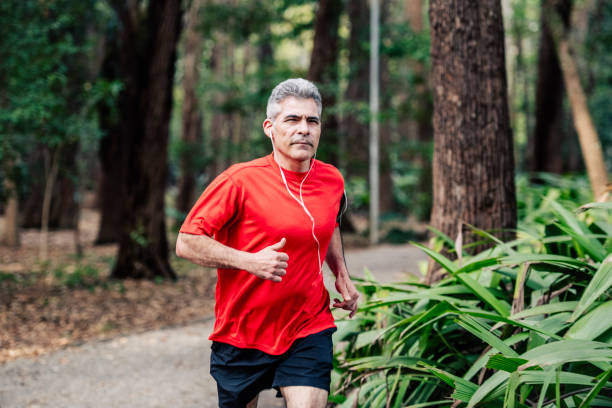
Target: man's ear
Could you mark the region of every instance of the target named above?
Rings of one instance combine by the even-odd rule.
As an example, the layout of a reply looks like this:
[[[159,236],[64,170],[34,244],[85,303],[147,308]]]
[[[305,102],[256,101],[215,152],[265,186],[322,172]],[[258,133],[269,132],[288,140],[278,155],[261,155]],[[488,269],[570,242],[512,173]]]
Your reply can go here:
[[[273,139],[272,126],[272,121],[268,118],[266,118],[263,123],[263,129],[266,136],[272,139]]]

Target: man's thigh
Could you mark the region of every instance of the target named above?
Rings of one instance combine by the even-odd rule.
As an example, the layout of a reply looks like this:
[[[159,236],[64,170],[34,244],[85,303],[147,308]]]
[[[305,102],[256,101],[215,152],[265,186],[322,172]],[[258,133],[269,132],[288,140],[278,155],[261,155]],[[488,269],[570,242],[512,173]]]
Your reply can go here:
[[[285,399],[287,408],[325,408],[328,400],[328,391],[320,388],[305,386],[287,386],[280,389],[282,394]]]
[[[290,387],[296,387],[297,395],[305,394],[326,397],[329,392],[330,382],[330,375],[333,365],[332,335],[336,328],[332,328],[297,340],[283,357],[276,368],[273,385],[277,389],[286,389]]]
[[[217,382],[219,407],[228,408],[245,408],[263,389],[271,388],[276,364],[276,358],[258,350],[238,348],[224,343],[213,342],[211,357],[210,373]]]

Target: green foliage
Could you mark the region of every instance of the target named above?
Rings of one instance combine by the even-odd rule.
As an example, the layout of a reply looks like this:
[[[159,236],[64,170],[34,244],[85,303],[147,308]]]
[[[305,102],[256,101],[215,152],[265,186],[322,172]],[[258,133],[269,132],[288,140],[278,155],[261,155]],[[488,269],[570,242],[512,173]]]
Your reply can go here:
[[[476,255],[452,261],[441,253],[418,245],[450,275],[432,287],[414,280],[393,284],[380,284],[370,278],[360,282],[360,289],[367,299],[354,319],[338,322],[333,388],[332,394],[352,395],[360,407],[450,406],[449,397],[468,407],[494,407],[611,406],[612,398],[602,390],[612,386],[609,379],[612,368],[612,322],[609,318],[612,308],[612,215],[610,206],[596,204],[584,207],[580,212],[572,211],[554,199],[564,197],[563,189],[550,188],[544,196],[531,192],[540,201],[533,208],[540,215],[524,218],[515,241],[503,243]],[[463,252],[447,239],[444,243],[453,252]]]
[[[39,144],[50,150],[54,150],[85,137],[97,137],[99,133],[93,115],[93,106],[107,95],[102,86],[88,81],[87,61],[86,54],[89,49],[87,27],[96,22],[95,0],[64,0],[49,2],[42,2],[34,0],[7,0],[0,2],[0,53],[3,57],[0,66],[0,132],[2,136],[0,144],[0,175],[13,179],[20,186],[28,181],[24,168],[27,157]]]

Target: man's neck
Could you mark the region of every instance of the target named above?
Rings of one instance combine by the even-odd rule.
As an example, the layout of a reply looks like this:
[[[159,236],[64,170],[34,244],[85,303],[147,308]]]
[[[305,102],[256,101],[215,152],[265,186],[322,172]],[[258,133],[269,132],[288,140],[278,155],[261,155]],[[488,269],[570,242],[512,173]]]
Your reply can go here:
[[[281,154],[280,154],[274,149],[273,154],[274,159],[279,166],[283,169],[295,172],[307,172],[310,167],[311,159],[306,160],[304,161],[300,161],[289,158]]]

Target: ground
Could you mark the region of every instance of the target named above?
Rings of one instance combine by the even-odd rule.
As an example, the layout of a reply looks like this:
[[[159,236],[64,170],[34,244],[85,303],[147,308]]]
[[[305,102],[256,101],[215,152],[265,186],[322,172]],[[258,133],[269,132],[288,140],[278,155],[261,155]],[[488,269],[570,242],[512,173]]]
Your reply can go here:
[[[215,384],[208,372],[210,343],[207,339],[213,323],[215,271],[197,267],[173,257],[172,263],[179,276],[178,282],[113,281],[106,278],[116,250],[114,246],[93,246],[98,216],[92,211],[84,214],[81,226],[81,238],[85,255],[77,260],[74,255],[74,238],[71,232],[55,232],[50,235],[50,259],[44,262],[37,259],[38,231],[24,231],[22,238],[23,246],[18,250],[0,249],[0,408],[35,407],[164,407],[168,406],[197,407],[216,406]],[[349,269],[355,276],[362,276],[366,267],[381,281],[401,280],[406,273],[418,273],[418,262],[426,258],[420,251],[407,245],[384,245],[376,247],[348,249],[346,256]],[[265,392],[259,407],[282,406],[271,392]],[[333,277],[326,271],[326,285],[333,291]]]

